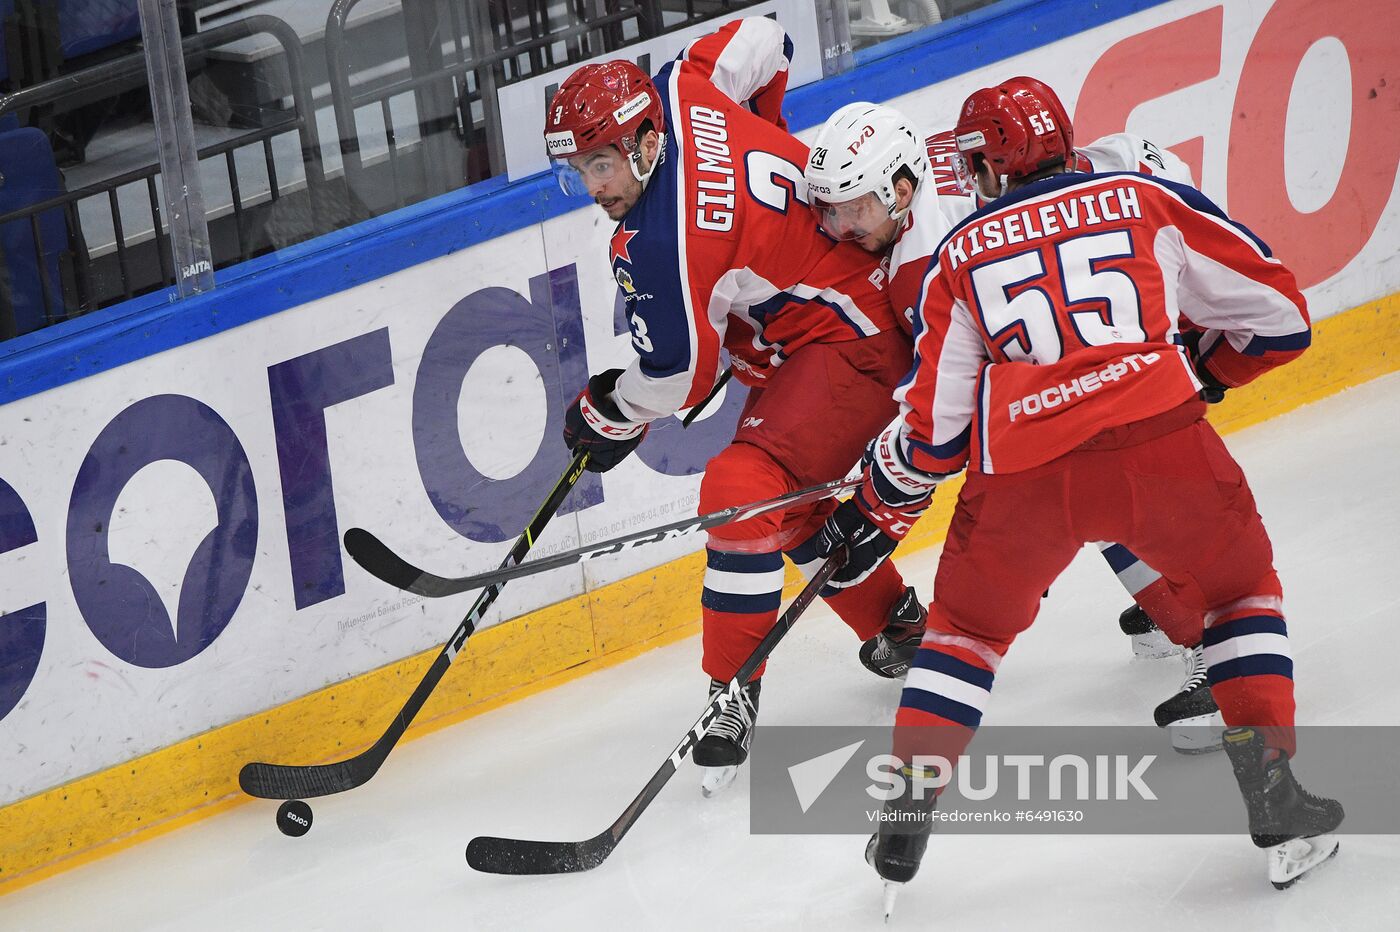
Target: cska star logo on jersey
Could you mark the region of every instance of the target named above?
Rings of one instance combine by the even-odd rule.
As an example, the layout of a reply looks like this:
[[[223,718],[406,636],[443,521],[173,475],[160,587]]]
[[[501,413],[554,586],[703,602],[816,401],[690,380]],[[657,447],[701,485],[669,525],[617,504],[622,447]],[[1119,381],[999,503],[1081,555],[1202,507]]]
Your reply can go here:
[[[619,259],[630,264],[632,263],[628,249],[631,239],[638,235],[638,231],[626,229],[625,222],[620,224],[610,240],[610,259],[615,262]]]

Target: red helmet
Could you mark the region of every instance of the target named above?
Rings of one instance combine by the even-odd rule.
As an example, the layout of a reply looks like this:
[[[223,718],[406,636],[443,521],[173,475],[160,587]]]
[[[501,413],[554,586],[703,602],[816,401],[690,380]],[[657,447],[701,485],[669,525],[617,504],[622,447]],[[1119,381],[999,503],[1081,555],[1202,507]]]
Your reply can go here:
[[[979,155],[987,159],[996,172],[1010,179],[1017,179],[1066,161],[1073,154],[1073,130],[1065,109],[1055,93],[1041,81],[1028,77],[1014,77],[995,87],[978,90],[964,102],[955,131],[957,150],[969,157]]]
[[[563,158],[612,144],[631,154],[636,148],[636,136],[644,121],[650,120],[657,133],[665,129],[664,112],[659,95],[651,79],[632,62],[623,59],[579,67],[559,87],[548,109],[545,126],[545,141],[549,158]]]

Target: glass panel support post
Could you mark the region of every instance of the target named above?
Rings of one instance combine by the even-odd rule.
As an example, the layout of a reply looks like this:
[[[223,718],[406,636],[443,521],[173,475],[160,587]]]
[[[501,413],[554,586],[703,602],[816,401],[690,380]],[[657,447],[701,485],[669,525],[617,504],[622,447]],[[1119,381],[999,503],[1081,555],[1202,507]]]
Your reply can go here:
[[[205,209],[182,45],[175,0],[139,0],[139,12],[161,173],[162,186],[178,296],[184,298],[214,289],[212,250]]]

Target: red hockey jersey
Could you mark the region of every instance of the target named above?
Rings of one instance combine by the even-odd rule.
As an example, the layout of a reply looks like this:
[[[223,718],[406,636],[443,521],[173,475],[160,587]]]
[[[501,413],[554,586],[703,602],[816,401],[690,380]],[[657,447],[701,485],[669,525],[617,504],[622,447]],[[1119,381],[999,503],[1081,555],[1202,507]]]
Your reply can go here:
[[[964,220],[942,243],[925,279],[915,329],[915,367],[895,395],[902,405],[901,443],[908,463],[929,474],[948,474],[966,467],[987,473],[1017,472],[1048,462],[1105,429],[1164,413],[1201,390],[1180,336],[1186,304],[1195,324],[1205,329],[1199,352],[1210,373],[1227,386],[1238,386],[1301,353],[1311,342],[1306,303],[1291,273],[1273,257],[1265,244],[1192,187],[1132,173],[1086,174],[1069,172],[1040,181],[997,200]]]
[[[890,251],[888,268],[890,301],[907,333],[912,331],[912,323],[926,270],[938,245],[955,225],[986,202],[968,192],[973,184],[957,151],[954,131],[948,130],[926,138],[932,183],[917,188],[912,206]],[[1075,150],[1074,170],[1084,172],[1134,171],[1189,185],[1194,184],[1189,167],[1175,155],[1138,136],[1122,133],[1106,136]]]
[[[803,174],[808,148],[785,131],[779,110],[792,46],[779,25],[764,17],[736,21],[692,44],[653,78],[666,110],[666,139],[661,160],[638,202],[618,226],[612,241],[612,259],[638,356],[619,379],[614,398],[627,417],[645,422],[699,402],[717,379],[723,346],[741,382],[758,386],[791,354],[807,343],[858,339],[897,327],[876,259],[852,243],[836,243],[821,233],[805,204],[807,196]]]

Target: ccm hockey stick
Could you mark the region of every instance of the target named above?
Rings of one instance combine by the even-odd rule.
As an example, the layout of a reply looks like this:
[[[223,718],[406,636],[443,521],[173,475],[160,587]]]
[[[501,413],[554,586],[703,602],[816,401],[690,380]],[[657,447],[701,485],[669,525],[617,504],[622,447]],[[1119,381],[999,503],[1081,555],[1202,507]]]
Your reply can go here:
[[[776,510],[788,508],[839,495],[858,487],[860,478],[835,480],[795,491],[770,499],[683,519],[651,529],[643,530],[534,561],[504,565],[499,569],[469,576],[453,577],[439,576],[408,563],[369,532],[360,528],[349,528],[343,537],[347,551],[360,566],[376,577],[400,589],[425,597],[439,598],[543,572],[749,518]]]
[[[498,595],[506,580],[502,580],[483,591],[435,659],[422,679],[383,735],[366,750],[346,760],[314,765],[283,765],[260,762],[247,763],[239,773],[240,788],[250,796],[273,799],[309,798],[342,792],[362,785],[371,779],[401,738]],[[502,568],[516,564],[525,556],[583,473],[588,460],[588,453],[577,454],[503,561]],[[707,397],[689,411],[682,423],[687,427],[732,376],[732,370],[726,370]]]
[[[314,765],[284,765],[260,762],[247,763],[239,773],[239,785],[247,795],[270,799],[301,799],[334,794],[360,786],[372,778],[395,746],[503,588],[502,582],[483,591],[435,659],[422,679],[382,736],[366,750],[346,760]],[[523,558],[584,472],[590,454],[584,452],[576,455],[503,561],[502,567],[511,566]]]
[[[473,869],[489,873],[522,875],[567,873],[589,870],[599,866],[612,852],[673,775],[712,722],[737,698],[740,689],[767,658],[832,576],[847,560],[847,551],[843,548],[825,561],[722,691],[716,695],[653,776],[612,825],[596,836],[579,842],[550,842],[483,836],[472,838],[466,849],[466,860]]]
[[[355,562],[372,575],[394,587],[421,596],[433,598],[446,597],[512,579],[570,565],[591,558],[654,542],[716,525],[699,523],[722,513],[682,521],[657,529],[639,532],[599,544],[581,548],[520,566],[507,562],[499,570],[462,577],[443,577],[413,565],[401,557],[368,530],[356,527],[348,528],[343,539],[346,550]],[[733,369],[726,369],[705,398],[688,411],[681,423],[687,428],[731,378]],[[721,523],[763,513],[754,511],[716,522]]]

